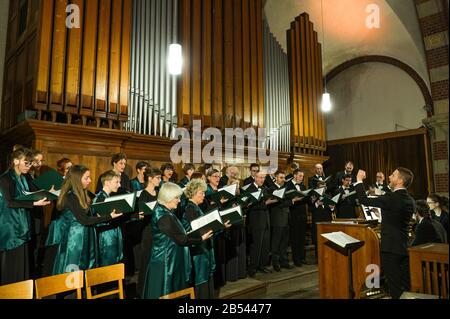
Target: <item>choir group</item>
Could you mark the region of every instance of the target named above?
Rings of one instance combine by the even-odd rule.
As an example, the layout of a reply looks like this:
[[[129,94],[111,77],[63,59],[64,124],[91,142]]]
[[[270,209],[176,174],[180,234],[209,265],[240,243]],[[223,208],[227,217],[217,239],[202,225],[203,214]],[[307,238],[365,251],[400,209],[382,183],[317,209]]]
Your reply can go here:
[[[98,178],[95,195],[88,191],[92,181],[89,167],[73,164],[67,157],[57,162],[57,170],[64,179],[60,189],[51,188],[49,194],[56,194],[55,198],[41,198],[37,200],[17,200],[19,196],[40,190],[33,182],[37,175],[43,173],[43,156],[40,152],[17,146],[11,154],[10,167],[0,178],[0,285],[7,284],[33,278],[95,268],[125,262],[127,276],[138,275],[136,293],[139,298],[156,298],[191,286],[195,288],[197,298],[215,298],[220,288],[228,282],[254,276],[258,272],[267,273],[307,265],[305,252],[308,209],[312,217],[312,240],[317,250],[316,223],[341,218],[358,218],[358,200],[352,185],[357,181],[352,162],[346,162],[344,172],[338,172],[335,179],[326,178],[321,164],[314,165],[315,175],[309,178],[308,188],[304,183],[304,172],[295,162],[288,165],[289,174],[281,170],[266,174],[258,164],[250,164],[250,176],[240,183],[238,167],[229,166],[222,173],[206,163],[197,170],[193,164],[185,164],[183,168],[185,176],[177,183],[173,165],[168,163],[159,168],[151,167],[146,161],[136,164],[136,177],[131,180],[125,173],[127,159],[125,154],[114,154],[111,159],[112,168]],[[224,221],[224,229],[217,231],[194,232],[192,226],[194,221],[215,209],[221,211],[238,206],[242,206],[243,220],[238,222]],[[106,214],[98,214],[91,206],[128,193],[136,193],[135,212],[126,214],[115,208]],[[425,204],[430,210],[422,209],[417,217],[440,220],[448,235],[448,202],[436,195],[430,195]],[[379,196],[391,191],[385,182],[383,173],[377,173],[377,183],[369,186],[369,196]],[[50,205],[53,209],[49,227],[43,227],[42,208]],[[237,184],[234,196],[217,196],[223,187]],[[147,203],[158,202],[149,213],[145,213]],[[291,247],[293,266],[288,260],[288,246]]]

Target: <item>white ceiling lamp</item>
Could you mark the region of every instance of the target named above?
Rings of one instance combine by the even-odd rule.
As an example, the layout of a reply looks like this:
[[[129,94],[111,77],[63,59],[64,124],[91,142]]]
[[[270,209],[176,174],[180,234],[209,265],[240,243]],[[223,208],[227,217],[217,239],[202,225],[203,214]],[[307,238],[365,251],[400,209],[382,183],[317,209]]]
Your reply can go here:
[[[332,108],[331,97],[329,93],[327,91],[327,85],[326,78],[325,76],[324,83],[324,92],[322,96],[321,110],[325,113],[331,112]],[[325,55],[324,57],[325,47],[325,34],[324,21],[323,4],[323,0],[321,0],[321,5],[322,25],[322,51],[323,61],[325,57]]]
[[[170,44],[167,65],[168,63],[168,70],[170,74],[175,75],[180,75],[182,72],[183,61],[182,56],[182,46],[179,44]]]

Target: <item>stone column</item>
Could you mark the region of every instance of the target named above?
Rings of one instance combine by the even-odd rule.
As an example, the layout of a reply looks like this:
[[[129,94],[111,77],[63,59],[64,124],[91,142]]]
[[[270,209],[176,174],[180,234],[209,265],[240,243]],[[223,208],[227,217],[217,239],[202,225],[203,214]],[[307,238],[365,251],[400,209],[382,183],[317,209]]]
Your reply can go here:
[[[435,192],[448,196],[448,152],[449,148],[448,141],[449,94],[448,90],[449,80],[448,15],[448,2],[444,0],[414,0],[416,5],[418,17],[422,33],[431,86],[431,91],[433,102],[433,106],[429,106],[433,115],[422,122],[428,127],[431,132],[431,137],[432,157],[434,173],[434,184]]]
[[[448,173],[449,143],[448,139],[449,119],[448,112],[445,114],[439,114],[423,120],[423,122],[431,131],[431,138],[432,154],[434,177],[434,182],[435,192],[439,194],[448,196]]]

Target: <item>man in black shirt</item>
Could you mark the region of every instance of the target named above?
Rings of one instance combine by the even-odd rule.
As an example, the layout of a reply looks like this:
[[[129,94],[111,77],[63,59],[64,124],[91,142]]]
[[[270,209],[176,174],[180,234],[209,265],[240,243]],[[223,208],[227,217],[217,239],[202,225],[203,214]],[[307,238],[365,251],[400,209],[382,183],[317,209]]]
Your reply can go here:
[[[260,168],[258,164],[254,163],[250,165],[250,173],[251,175],[244,180],[243,185],[244,186],[245,186],[254,182],[255,181],[255,177],[258,172],[259,172]]]
[[[352,161],[347,161],[345,164],[345,166],[344,171],[341,171],[336,173],[335,185],[335,189],[339,188],[342,184],[343,177],[346,175],[350,175],[352,178],[352,183],[356,182],[356,176],[354,172],[353,173],[354,167],[354,165]]]
[[[270,205],[270,218],[272,229],[271,244],[272,264],[275,271],[279,271],[283,268],[290,269],[294,267],[289,264],[287,254],[287,250],[289,242],[289,208],[292,203],[290,199],[277,199],[277,201]],[[282,170],[275,173],[275,180],[274,185],[270,188],[270,192],[279,190],[285,187],[285,174]]]
[[[307,223],[307,197],[297,197],[292,200],[292,204],[290,207],[290,216],[289,223],[290,241],[294,265],[301,268],[302,264],[307,264],[305,259],[305,247]],[[293,179],[287,183],[286,192],[294,189],[298,191],[305,191],[307,187],[303,184],[304,172],[299,169],[295,169],[293,172]]]
[[[325,178],[326,180],[324,173],[322,164],[317,163],[314,167],[315,174],[310,178],[309,179],[309,188],[314,189],[316,189],[322,187],[326,185]]]
[[[388,186],[385,182],[385,178],[384,173],[380,172],[377,172],[376,177],[376,187],[381,195],[385,195],[383,194],[391,191],[390,190]]]
[[[352,180],[352,175],[345,175],[342,181],[342,185],[338,189],[336,193],[341,195],[337,208],[336,218],[356,218],[356,201],[354,196],[346,197],[354,190],[351,184]]]
[[[116,193],[112,193],[111,196],[125,194],[130,192],[131,190],[130,180],[128,176],[124,173],[127,163],[127,159],[126,155],[122,153],[118,153],[113,155],[111,159],[111,164],[113,167],[113,171],[121,175],[121,180],[119,189]],[[101,181],[102,175],[100,175],[97,182],[96,191],[96,195],[104,188]]]
[[[269,212],[267,205],[275,202],[270,200],[260,199],[261,200],[251,205],[247,213],[249,222],[247,227],[248,227],[251,234],[252,242],[250,248],[250,263],[248,269],[249,276],[253,277],[258,270],[264,273],[272,272],[266,267],[269,262],[270,238],[270,225]],[[265,173],[259,172],[255,177],[255,182],[251,184],[247,190],[250,193],[261,191],[265,194],[269,193],[267,189],[264,185]]]
[[[365,171],[360,170],[357,175],[357,181],[355,185],[358,200],[362,205],[377,207],[381,208],[382,215],[381,232],[381,260],[382,266],[392,298],[398,299],[404,291],[408,291],[410,287],[409,276],[408,239],[408,229],[409,223],[415,211],[415,203],[413,198],[408,194],[407,189],[412,183],[414,175],[408,168],[398,167],[389,177],[391,192],[377,198],[367,198],[364,188],[363,181],[366,177]]]

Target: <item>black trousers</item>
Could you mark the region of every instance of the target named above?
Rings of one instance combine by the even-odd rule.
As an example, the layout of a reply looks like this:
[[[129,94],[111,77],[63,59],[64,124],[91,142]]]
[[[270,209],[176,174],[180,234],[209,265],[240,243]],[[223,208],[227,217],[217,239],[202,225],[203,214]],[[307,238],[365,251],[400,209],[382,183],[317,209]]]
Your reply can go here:
[[[296,265],[300,265],[302,260],[305,260],[306,257],[305,252],[306,234],[307,226],[307,215],[305,214],[295,212],[291,212],[290,219],[290,224],[289,228],[290,232],[290,242],[292,251],[293,261]]]
[[[48,247],[44,247],[44,253],[43,257],[42,266],[41,277],[45,277],[53,275],[53,271],[55,260],[59,245],[53,245]]]
[[[18,282],[23,281],[30,279],[29,256],[29,243],[26,243],[14,249],[6,251],[0,251],[0,285],[4,285]]]
[[[289,242],[289,226],[280,227],[274,226],[272,229],[271,245],[272,263],[274,265],[287,265],[288,263],[287,250]]]
[[[138,271],[141,264],[141,244],[143,227],[143,223],[140,221],[130,221],[123,224],[122,227],[123,240],[124,240],[123,251],[126,275],[130,276],[134,275],[136,270]]]
[[[144,287],[145,277],[147,273],[147,268],[149,261],[151,257],[152,249],[152,232],[151,225],[150,221],[145,221],[143,230],[142,234],[142,238],[140,246],[140,263],[138,276],[137,287],[137,294],[139,297],[142,296],[143,289]]]
[[[317,223],[320,222],[327,222],[332,220],[331,214],[329,210],[322,207],[318,207],[320,208],[316,208],[311,211],[312,215],[312,241],[315,247],[315,257],[318,258],[318,254],[317,235]]]
[[[198,299],[215,299],[214,280],[212,276],[208,281],[199,285],[195,286],[195,298]]]
[[[229,231],[229,237],[227,238],[226,251],[227,258],[226,259],[226,277],[227,281],[233,282],[238,280],[246,278],[247,274],[246,269],[246,238],[245,229],[243,225],[234,225]]]
[[[387,281],[388,288],[390,294],[393,299],[399,299],[402,293],[410,290],[410,282],[409,261],[409,257],[407,256],[395,254],[385,252],[381,252],[381,261],[384,274]]]
[[[250,260],[249,271],[251,272],[255,271],[259,268],[263,268],[267,266],[269,262],[270,240],[270,231],[268,227],[264,229],[251,229],[252,238],[252,242],[250,248]]]
[[[214,283],[215,289],[219,289],[225,285],[227,281],[226,274],[227,254],[226,256],[227,244],[227,238],[229,235],[227,231],[224,231],[214,237],[214,251],[216,267],[216,270],[214,274]]]

